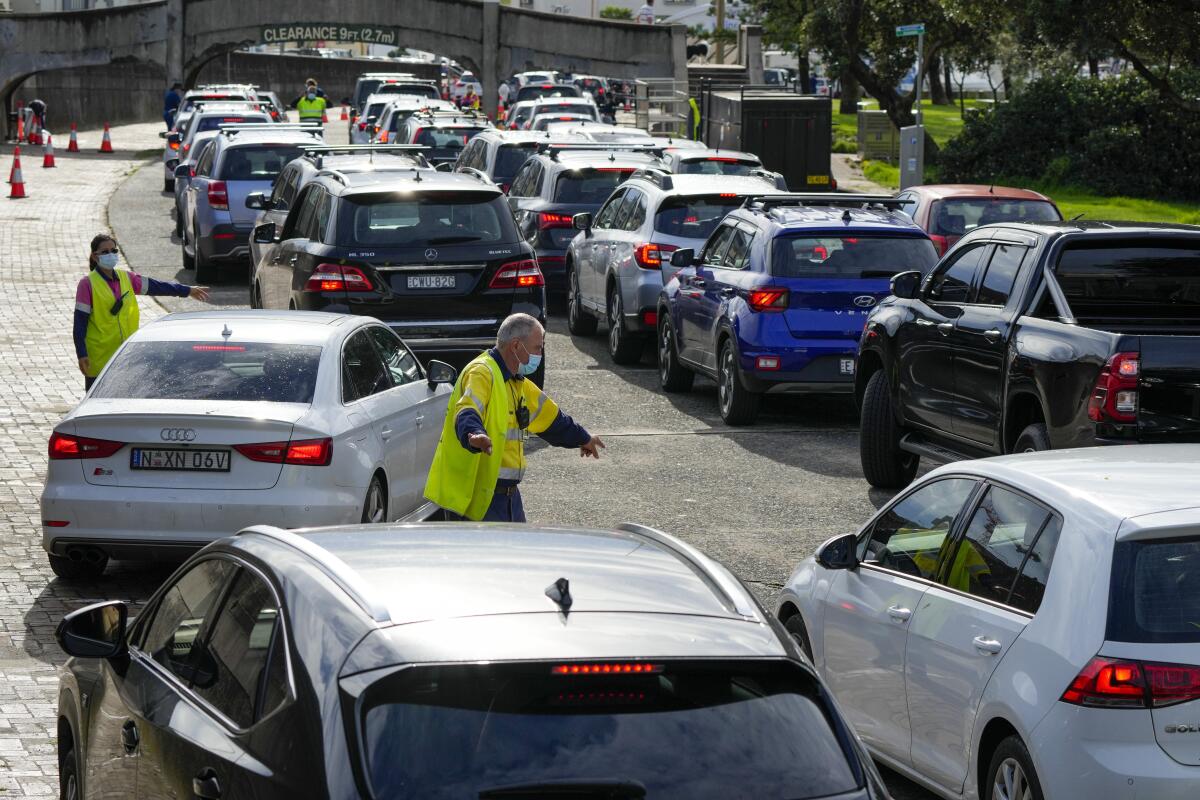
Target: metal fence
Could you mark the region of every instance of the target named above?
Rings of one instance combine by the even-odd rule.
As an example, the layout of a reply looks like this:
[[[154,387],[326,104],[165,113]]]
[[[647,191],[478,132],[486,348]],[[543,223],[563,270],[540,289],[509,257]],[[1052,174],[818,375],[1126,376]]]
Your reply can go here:
[[[660,79],[638,79],[635,83],[635,109],[636,127],[643,129],[655,135],[688,136],[689,109],[688,82],[665,78]]]

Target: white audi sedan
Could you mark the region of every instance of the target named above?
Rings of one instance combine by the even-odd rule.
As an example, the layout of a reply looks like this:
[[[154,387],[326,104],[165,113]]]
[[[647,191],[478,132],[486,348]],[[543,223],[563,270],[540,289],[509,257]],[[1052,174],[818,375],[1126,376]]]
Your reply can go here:
[[[1200,444],[1121,446],[1035,453],[951,464],[929,473],[879,511],[859,532],[832,538],[796,569],[780,595],[775,613],[809,655],[875,758],[944,797],[989,800],[1134,800],[1193,800],[1200,796]]]
[[[169,315],[139,330],[119,349],[82,402],[56,426],[49,440],[49,466],[41,502],[43,543],[54,572],[63,578],[100,575],[109,560],[177,559],[215,539],[260,522],[287,528],[425,517],[433,510],[422,498],[424,483],[441,430],[455,373],[451,366],[432,360],[425,369],[393,330],[369,317],[308,312],[212,311]]]

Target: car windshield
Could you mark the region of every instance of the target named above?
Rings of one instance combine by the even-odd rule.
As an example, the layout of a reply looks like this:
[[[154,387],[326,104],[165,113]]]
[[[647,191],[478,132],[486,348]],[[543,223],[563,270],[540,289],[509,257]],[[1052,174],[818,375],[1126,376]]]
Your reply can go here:
[[[832,726],[814,681],[795,666],[780,662],[657,664],[651,674],[574,675],[568,665],[534,664],[415,667],[392,674],[364,692],[362,733],[364,737],[368,779],[377,798],[500,798],[500,787],[531,787],[559,784],[592,788],[579,797],[715,798],[754,797],[800,800],[849,792],[861,785],[859,766],[850,767],[845,746]],[[600,794],[597,781],[618,788],[613,794]]]
[[[348,196],[342,204],[338,226],[340,245],[351,247],[363,246],[398,247],[517,241],[516,231],[511,211],[498,194],[466,191],[454,192],[441,191],[425,193],[417,197],[400,197],[392,193]]]
[[[481,127],[446,126],[448,127],[422,128],[418,133],[413,143],[430,147],[429,157],[433,159],[455,159],[471,138],[485,129]]]
[[[1200,537],[1120,541],[1115,546],[1110,594],[1107,639],[1112,641],[1150,643],[1200,643]]]
[[[508,144],[500,146],[497,152],[496,161],[494,169],[494,178],[497,182],[506,183],[510,182],[520,168],[536,151],[536,144],[531,142],[520,144]]]
[[[679,174],[699,174],[745,176],[750,174],[752,170],[761,168],[761,164],[730,157],[715,157],[710,157],[681,161],[675,171]]]
[[[934,205],[931,215],[931,233],[944,236],[960,236],[979,226],[1003,222],[1060,221],[1061,216],[1053,204],[1047,201],[997,198],[965,198],[942,200]]]
[[[255,401],[311,403],[316,383],[321,347],[301,345],[229,341],[144,341],[127,343],[117,354],[93,389],[90,397],[106,399],[131,399]]]
[[[924,237],[867,235],[861,236],[846,236],[802,237],[782,236],[775,239],[772,246],[772,274],[779,277],[806,278],[856,278],[889,277],[901,272],[915,270],[926,272],[937,262],[938,256],[932,243]]]
[[[273,181],[287,163],[301,155],[303,148],[297,145],[263,145],[232,148],[226,151],[220,167],[220,180],[231,181]]]
[[[399,83],[395,84],[384,84],[377,88],[376,94],[395,94],[422,97],[432,99],[440,99],[440,95],[436,88],[428,84],[410,83]]]
[[[606,200],[614,189],[630,177],[634,171],[634,167],[603,167],[566,170],[559,175],[555,185],[554,202],[568,204],[592,204],[598,206]]]
[[[655,230],[666,235],[683,238],[706,239],[729,211],[742,204],[744,198],[732,194],[727,196],[719,195],[685,197],[679,196],[666,199],[655,216]]]

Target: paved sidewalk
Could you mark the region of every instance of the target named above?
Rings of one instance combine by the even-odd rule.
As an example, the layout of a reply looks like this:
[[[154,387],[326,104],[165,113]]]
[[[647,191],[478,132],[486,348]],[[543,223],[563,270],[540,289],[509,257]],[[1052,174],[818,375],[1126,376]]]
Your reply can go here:
[[[867,179],[862,169],[862,162],[858,155],[835,153],[830,155],[833,176],[837,181],[839,191],[847,192],[893,195],[896,191]]]

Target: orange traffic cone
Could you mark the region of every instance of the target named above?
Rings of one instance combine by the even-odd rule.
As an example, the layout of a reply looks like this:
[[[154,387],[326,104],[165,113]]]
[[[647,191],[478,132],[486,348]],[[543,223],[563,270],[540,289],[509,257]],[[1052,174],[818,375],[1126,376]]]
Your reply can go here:
[[[347,107],[343,106],[341,108],[340,121],[348,121],[349,117]]]
[[[111,141],[109,124],[106,122],[104,126],[103,137],[100,149],[99,150],[100,153],[112,153],[114,152]]]
[[[14,156],[13,174],[11,184],[10,199],[21,199],[27,196],[25,190],[20,164],[19,153]]]
[[[329,122],[327,113],[323,110],[322,115],[321,122],[323,123],[327,123]]]
[[[69,142],[67,152],[79,152],[79,148],[77,138],[76,124],[72,122],[71,126]]]
[[[26,137],[24,122],[24,115],[18,111],[17,126],[17,136],[16,134],[17,143],[23,141]]]
[[[31,145],[40,146],[42,143],[42,135],[40,130],[31,130],[28,140]]]
[[[52,142],[52,135],[47,131],[45,142],[42,168],[52,168],[56,166],[55,161],[54,149]]]
[[[8,183],[12,184],[14,176],[15,178],[20,155],[20,147],[19,144],[14,146],[13,157],[14,159],[8,180]]]

